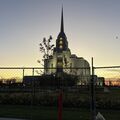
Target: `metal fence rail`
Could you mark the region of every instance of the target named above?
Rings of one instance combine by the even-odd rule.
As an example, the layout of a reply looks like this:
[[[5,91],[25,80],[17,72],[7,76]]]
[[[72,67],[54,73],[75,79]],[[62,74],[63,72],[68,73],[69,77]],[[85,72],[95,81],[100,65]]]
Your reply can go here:
[[[93,68],[94,70],[94,80],[96,83],[101,81],[99,81],[100,79],[98,78],[103,78],[105,82],[104,85],[103,91],[101,94],[96,88],[95,92],[96,91],[95,97],[96,101],[95,99],[96,111],[96,115],[98,112],[98,116],[101,115],[103,115],[101,116],[106,118],[104,119],[108,119],[108,114],[103,112],[103,111],[100,110],[103,109],[109,109],[108,112],[113,111],[113,114],[116,110],[120,110],[120,108],[118,106],[120,103],[120,97],[117,96],[120,94],[120,66],[104,66],[98,67],[98,66]],[[117,114],[115,117],[114,115],[109,119],[113,120],[111,119],[120,119],[120,115]]]
[[[62,89],[62,110],[63,120],[71,119],[73,118],[65,114],[72,114],[75,115],[73,119],[76,120],[80,119],[79,115],[80,115],[82,120],[86,119],[90,120],[95,120],[95,118],[98,112],[99,112],[107,119],[111,120],[120,119],[120,114],[115,110],[120,110],[119,103],[120,105],[120,96],[119,98],[120,90],[120,66],[105,66],[101,67],[97,66],[95,67],[92,62],[91,71],[91,76],[89,79],[89,83],[88,85],[84,84],[80,84],[76,86],[72,86],[52,87],[51,86],[47,87],[47,89],[44,87],[38,86],[40,87],[35,87],[35,83],[33,81],[31,87],[25,87],[23,83],[21,87],[19,83],[18,86],[14,88],[10,87],[12,86],[2,87],[0,86],[0,106],[4,108],[5,104],[14,105],[26,105],[31,106],[30,109],[33,113],[34,109],[34,108],[39,110],[36,112],[39,112],[43,109],[39,109],[44,106],[50,107],[48,111],[47,111],[49,118],[48,120],[51,119],[57,119],[58,106],[57,105],[60,99],[61,99],[60,94],[60,90]],[[13,83],[18,82],[22,83],[25,76],[40,76],[44,74],[44,68],[42,67],[0,67],[0,84],[5,81],[8,85],[10,80]],[[31,116],[27,116],[26,114],[29,114],[26,109],[25,114],[20,115],[24,118],[26,116],[30,119],[36,120],[37,119],[34,115],[35,113]],[[70,71],[70,69],[75,70],[84,70],[89,69],[90,71],[90,68],[80,68],[76,67],[78,68],[66,68],[65,67],[66,71]],[[51,112],[52,106],[56,110],[52,113]],[[72,112],[73,113],[69,112],[73,109],[73,107],[76,113]],[[103,80],[105,80],[105,84],[100,84]],[[58,79],[62,82],[63,76]],[[56,118],[49,116],[52,114],[56,117]],[[112,111],[113,113],[113,117],[109,112]],[[90,105],[92,110],[90,115]],[[49,69],[57,69],[55,68],[46,68]],[[84,79],[83,75],[80,79]],[[66,112],[66,107],[68,111],[67,113]],[[35,108],[36,104],[38,108]],[[85,113],[81,111],[84,111],[85,108]],[[77,71],[75,74],[77,75]],[[13,105],[11,108],[12,109]],[[86,114],[88,115],[83,115]],[[46,117],[45,115],[44,118]]]

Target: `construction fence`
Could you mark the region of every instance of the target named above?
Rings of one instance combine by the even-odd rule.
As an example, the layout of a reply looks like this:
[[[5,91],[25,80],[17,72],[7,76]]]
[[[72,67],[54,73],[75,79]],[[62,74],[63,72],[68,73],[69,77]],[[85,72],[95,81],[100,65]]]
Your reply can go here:
[[[64,72],[70,74],[68,78],[66,75],[60,74],[56,77],[54,73],[52,76],[47,75],[43,82],[34,82],[38,81],[39,77],[44,76],[44,68],[34,67],[1,67],[0,70],[0,116],[5,117],[15,118],[19,118],[35,120],[73,120],[95,120],[97,115],[98,114],[102,116],[106,119],[113,120],[119,120],[120,118],[120,66],[116,66],[96,67],[92,64],[91,68],[71,68],[66,68]],[[25,78],[27,86],[23,82]],[[48,87],[43,85],[48,84]],[[56,79],[58,81],[55,85]],[[73,80],[77,80],[76,81],[71,82]],[[52,68],[53,70],[57,68]],[[28,84],[31,80],[32,82]],[[90,75],[88,74],[90,71]],[[40,78],[41,80],[44,78]],[[48,68],[46,69],[52,69]],[[67,85],[70,84],[70,86]]]

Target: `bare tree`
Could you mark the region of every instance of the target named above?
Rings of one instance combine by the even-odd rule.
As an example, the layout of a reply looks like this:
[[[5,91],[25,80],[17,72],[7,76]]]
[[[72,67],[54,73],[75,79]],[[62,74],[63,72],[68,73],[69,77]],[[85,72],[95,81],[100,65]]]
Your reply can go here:
[[[43,53],[43,61],[45,59],[49,59],[50,55],[52,55],[53,50],[54,46],[54,44],[51,44],[52,38],[51,34],[49,38],[50,39],[43,38],[43,39],[42,43],[38,44],[40,45],[40,52]]]
[[[53,54],[54,44],[50,43],[52,42],[52,37],[50,34],[50,37],[48,39],[44,38],[43,37],[43,41],[39,44],[40,48],[39,46],[40,50],[40,51],[43,55],[42,60],[37,60],[37,61],[40,65],[44,67],[44,63],[43,65],[45,59],[49,59],[49,57]],[[41,74],[42,73],[41,69],[40,72],[36,71],[38,73],[36,74]]]

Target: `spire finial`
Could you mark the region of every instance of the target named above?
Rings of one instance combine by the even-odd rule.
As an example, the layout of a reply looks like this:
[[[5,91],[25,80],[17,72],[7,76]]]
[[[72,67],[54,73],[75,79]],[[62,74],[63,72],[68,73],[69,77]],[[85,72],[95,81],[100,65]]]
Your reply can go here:
[[[61,17],[61,32],[64,32],[64,26],[63,13],[63,6],[62,4],[62,8]]]

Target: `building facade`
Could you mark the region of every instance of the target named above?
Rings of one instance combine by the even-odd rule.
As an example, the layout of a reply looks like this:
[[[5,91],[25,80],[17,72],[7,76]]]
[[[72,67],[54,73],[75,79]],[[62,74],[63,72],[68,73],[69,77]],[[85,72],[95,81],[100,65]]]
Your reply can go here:
[[[71,52],[68,46],[68,41],[66,35],[64,31],[64,24],[63,13],[63,9],[62,7],[61,18],[61,25],[60,32],[56,40],[56,46],[54,48],[53,53],[49,58],[44,60],[44,74],[47,75],[52,75],[52,74],[56,75],[64,73],[68,75],[73,75],[78,77],[78,79],[79,79],[77,84],[79,85],[80,84],[85,84],[85,85],[89,83],[90,79],[90,66],[88,62],[89,61],[87,61],[82,57],[78,57],[74,54],[71,54]]]

